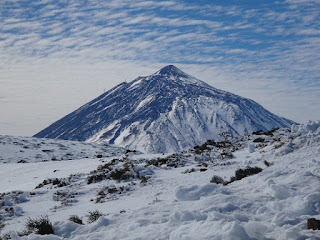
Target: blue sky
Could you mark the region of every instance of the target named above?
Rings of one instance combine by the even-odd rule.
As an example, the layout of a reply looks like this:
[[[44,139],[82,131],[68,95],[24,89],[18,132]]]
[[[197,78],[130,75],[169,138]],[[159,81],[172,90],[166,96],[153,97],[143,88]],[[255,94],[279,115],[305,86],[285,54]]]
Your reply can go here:
[[[0,134],[31,135],[110,88],[123,81],[130,81],[140,75],[149,75],[168,64],[173,64],[190,74],[214,86],[255,100],[274,113],[303,123],[309,119],[320,119],[320,0],[248,1],[233,0],[223,1],[156,1],[152,0],[122,1],[80,0],[75,1],[59,0],[43,0],[39,1],[19,0],[1,0],[0,5],[0,104],[2,111],[0,118]]]

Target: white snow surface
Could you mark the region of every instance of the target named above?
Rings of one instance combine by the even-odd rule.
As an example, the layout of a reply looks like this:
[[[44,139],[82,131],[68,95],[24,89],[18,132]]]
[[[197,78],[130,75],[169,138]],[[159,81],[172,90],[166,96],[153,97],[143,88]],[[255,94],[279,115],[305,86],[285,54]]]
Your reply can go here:
[[[25,137],[3,136],[0,135],[0,163],[18,163],[41,162],[54,161],[71,160],[85,158],[94,158],[101,154],[101,157],[106,157],[118,155],[124,152],[122,148],[104,144],[100,144],[60,140],[39,138]]]
[[[145,99],[140,102],[136,109],[136,111],[137,111],[153,99],[153,96],[147,96]]]
[[[5,227],[1,230],[1,234],[10,233],[13,239],[43,239],[47,240],[66,239],[213,239],[221,240],[252,239],[264,240],[275,239],[320,239],[319,231],[306,229],[307,218],[320,218],[320,121],[299,125],[294,125],[290,129],[280,129],[272,133],[258,133],[232,141],[236,149],[232,150],[233,158],[222,158],[224,151],[214,146],[198,155],[193,149],[172,155],[146,154],[119,151],[117,156],[105,156],[99,159],[95,158],[41,162],[30,157],[28,163],[19,163],[12,157],[0,162],[0,190],[0,219],[4,220]],[[106,163],[112,163],[113,170],[128,167],[133,175],[128,179],[116,181],[109,178],[88,184],[88,177],[94,174],[89,172],[101,165],[100,169],[106,169]],[[53,225],[54,235],[38,235],[34,233],[27,236],[18,235],[25,227],[25,223],[29,217],[33,219],[47,214]],[[235,174],[235,170],[249,166],[263,168],[262,172],[225,185],[209,182],[214,175],[220,176],[226,181]],[[42,182],[46,178],[58,178],[66,183],[66,187],[50,184],[34,189],[36,185]],[[98,210],[105,215],[92,223],[87,223],[88,211]],[[11,137],[1,137],[2,145],[0,155],[2,159],[13,145],[5,142]],[[83,226],[68,220],[74,213],[83,219]],[[40,151],[30,145],[29,151]],[[149,179],[141,184],[142,176]],[[82,149],[74,147],[73,154]],[[25,138],[16,138],[16,142],[21,142]],[[172,159],[166,162],[162,159]]]

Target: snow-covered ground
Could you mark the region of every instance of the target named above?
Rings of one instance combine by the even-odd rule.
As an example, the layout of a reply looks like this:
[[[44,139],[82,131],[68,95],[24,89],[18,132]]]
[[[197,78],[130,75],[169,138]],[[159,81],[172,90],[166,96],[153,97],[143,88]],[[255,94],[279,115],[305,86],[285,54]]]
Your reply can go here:
[[[92,158],[103,157],[116,156],[124,152],[124,149],[108,145],[80,142],[69,141],[65,140],[43,139],[28,137],[0,136],[0,163],[28,163],[53,161],[70,160],[85,158]]]
[[[292,126],[291,130],[281,129],[274,132],[256,134],[233,141],[233,145],[221,147],[210,143],[197,149],[183,152],[173,155],[147,155],[113,148],[97,158],[98,152],[91,151],[92,157],[88,158],[79,154],[84,143],[68,142],[74,147],[70,153],[80,159],[41,162],[32,158],[38,154],[48,154],[41,149],[52,149],[44,144],[42,148],[29,147],[28,163],[19,163],[12,151],[24,138],[17,138],[9,143],[10,137],[1,137],[0,168],[0,218],[5,225],[1,232],[0,237],[9,232],[13,239],[191,239],[255,239],[259,240],[278,239],[320,239],[320,230],[307,230],[306,224],[308,218],[320,218],[320,122],[311,122],[300,126]],[[46,215],[53,224],[54,235],[38,235],[18,236],[25,228],[25,224],[29,218],[34,219]],[[226,182],[235,175],[235,171],[249,166],[263,168],[262,172],[225,185],[210,183],[213,176],[219,176]],[[88,212],[97,210],[103,214],[96,222],[88,223]],[[71,215],[78,215],[83,221],[83,225],[68,220]],[[53,148],[57,156],[64,156],[59,148]],[[50,140],[28,138],[29,142]]]

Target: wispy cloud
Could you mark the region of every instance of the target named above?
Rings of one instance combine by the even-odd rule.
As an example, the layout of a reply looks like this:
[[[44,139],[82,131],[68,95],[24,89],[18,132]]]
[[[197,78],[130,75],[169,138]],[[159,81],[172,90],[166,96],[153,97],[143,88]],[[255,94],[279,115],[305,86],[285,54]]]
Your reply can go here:
[[[182,1],[172,0],[166,1],[144,0],[131,1],[127,0],[120,1],[82,0],[77,1],[49,0],[36,1],[14,0],[2,0],[0,4],[0,64],[1,74],[0,81],[4,81],[4,76],[18,65],[23,64],[25,73],[31,75],[38,63],[44,69],[43,63],[51,64],[59,62],[69,64],[69,68],[88,71],[93,64],[99,64],[113,65],[123,61],[128,68],[119,72],[128,71],[145,73],[144,69],[156,68],[168,63],[174,63],[187,69],[193,69],[194,75],[201,77],[212,84],[267,103],[267,107],[281,114],[284,107],[278,109],[277,104],[273,104],[265,95],[272,94],[283,102],[286,96],[298,96],[301,92],[312,99],[319,97],[320,85],[319,79],[320,75],[320,29],[319,25],[320,17],[320,1],[313,0],[259,1],[254,6],[244,2],[234,1],[223,2],[219,1]],[[292,111],[286,116],[298,121],[305,120],[303,115]],[[108,76],[108,71],[99,67],[95,76]],[[6,81],[6,86],[2,85],[0,94],[4,94],[11,85]],[[114,85],[114,79],[106,78],[110,86]],[[298,100],[307,105],[312,100]],[[73,77],[65,73],[64,78]],[[40,76],[45,79],[45,71]],[[9,74],[13,82],[15,78]],[[25,77],[32,83],[31,78]]]

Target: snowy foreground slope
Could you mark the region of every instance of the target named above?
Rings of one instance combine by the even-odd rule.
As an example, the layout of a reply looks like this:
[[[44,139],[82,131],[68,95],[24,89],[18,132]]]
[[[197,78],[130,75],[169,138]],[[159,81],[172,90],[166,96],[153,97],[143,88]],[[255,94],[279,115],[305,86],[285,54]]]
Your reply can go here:
[[[174,66],[170,65],[149,76],[138,78],[128,83],[122,83],[59,120],[35,135],[35,137],[84,141],[113,144],[131,149],[135,149],[147,153],[164,153],[181,151],[211,139],[218,141],[222,139],[219,134],[225,132],[230,132],[233,137],[251,133],[258,130],[269,130],[280,127],[290,127],[293,122],[275,115],[253,101],[222,90],[217,89],[183,72]]]
[[[121,148],[108,145],[62,140],[48,139],[41,139],[28,137],[0,136],[0,162],[7,163],[22,163],[39,162],[69,160],[84,158],[95,158],[113,156],[123,153],[125,150]]]
[[[190,150],[172,155],[148,155],[135,152],[121,153],[117,156],[85,159],[42,162],[38,160],[31,163],[18,163],[13,159],[6,163],[1,162],[0,173],[1,190],[0,197],[0,215],[5,226],[1,231],[0,237],[9,232],[14,239],[193,239],[320,239],[319,230],[306,230],[307,218],[320,218],[320,122],[311,122],[307,124],[268,132],[257,132],[250,136],[218,143],[210,141],[203,145]],[[53,224],[54,235],[39,235],[32,233],[27,236],[21,236],[29,217],[34,219],[46,215]],[[226,182],[234,175],[237,169],[243,169],[249,166],[262,168],[262,172],[225,185],[210,182],[214,175],[219,176]],[[103,215],[96,221],[88,223],[89,211],[99,210]],[[75,214],[82,218],[83,225],[67,220]],[[20,166],[24,167],[24,173],[15,174]]]

